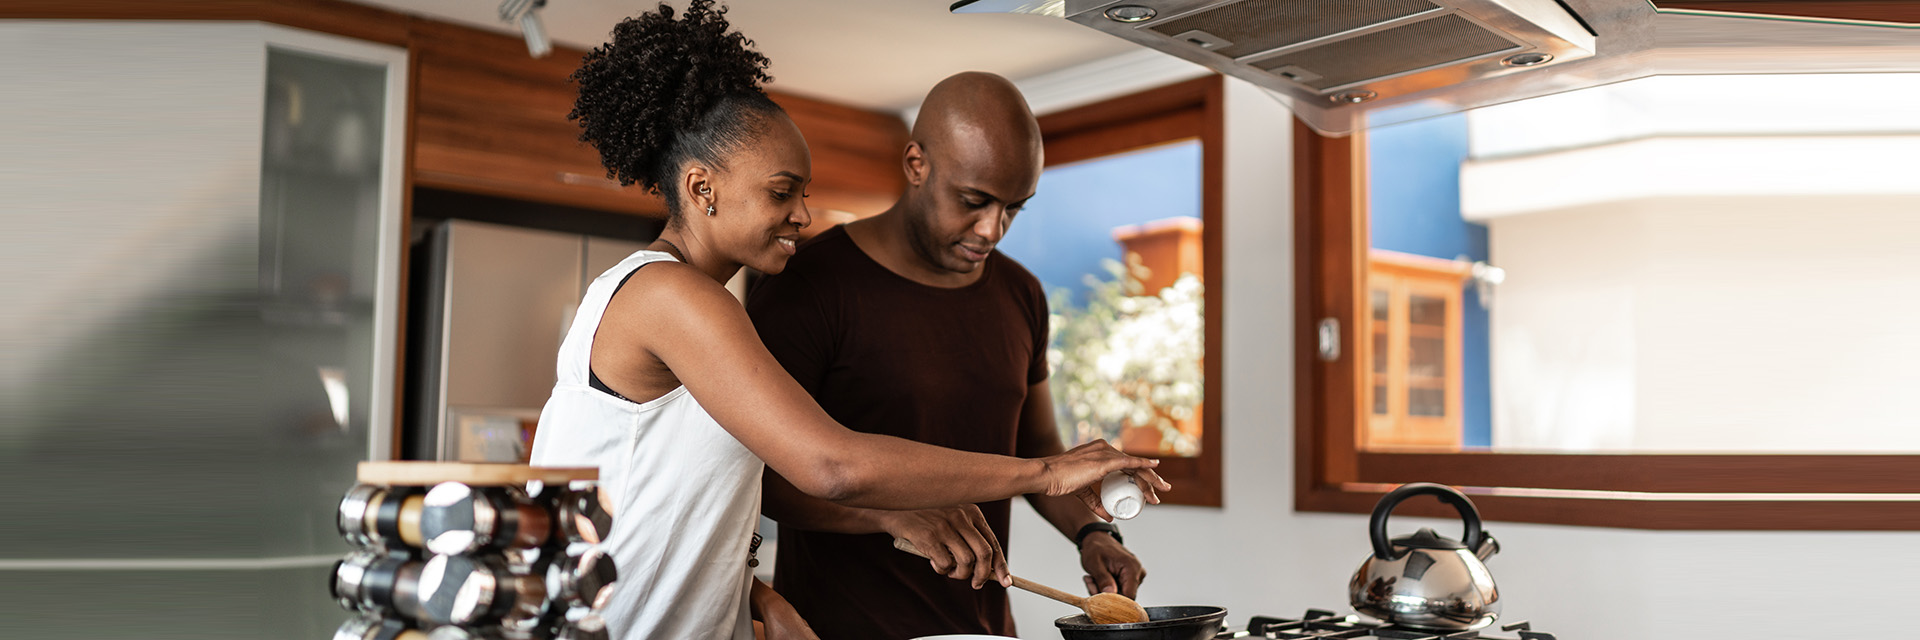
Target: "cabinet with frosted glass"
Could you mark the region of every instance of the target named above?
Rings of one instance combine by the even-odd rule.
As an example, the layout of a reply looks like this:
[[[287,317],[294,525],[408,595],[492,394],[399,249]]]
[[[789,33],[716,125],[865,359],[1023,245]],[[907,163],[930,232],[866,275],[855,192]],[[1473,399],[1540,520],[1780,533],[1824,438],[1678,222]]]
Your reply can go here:
[[[0,238],[15,240],[0,256],[0,272],[27,275],[10,282],[0,323],[21,336],[0,367],[0,406],[7,406],[0,484],[17,488],[7,503],[22,518],[0,519],[0,565],[15,569],[0,581],[0,638],[330,638],[346,614],[323,594],[332,563],[346,551],[331,517],[359,461],[389,457],[393,413],[407,53],[402,49],[251,21],[0,21],[0,57],[9,93],[1,106],[0,163],[10,215],[0,218]]]

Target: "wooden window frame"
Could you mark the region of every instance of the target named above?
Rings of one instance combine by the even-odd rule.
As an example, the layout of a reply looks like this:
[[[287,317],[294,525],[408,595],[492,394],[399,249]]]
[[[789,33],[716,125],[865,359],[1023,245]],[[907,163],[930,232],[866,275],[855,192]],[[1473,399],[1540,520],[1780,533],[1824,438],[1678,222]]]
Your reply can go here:
[[[1295,509],[1299,511],[1368,513],[1384,491],[1405,482],[1429,481],[1464,487],[1488,520],[1587,526],[1673,530],[1920,531],[1920,455],[1787,455],[1419,453],[1360,451],[1355,430],[1371,408],[1363,404],[1366,364],[1357,358],[1367,300],[1365,276],[1369,242],[1363,133],[1343,138],[1323,137],[1296,119],[1294,130],[1296,369]],[[1319,325],[1324,318],[1338,322],[1340,358],[1319,358]],[[1400,507],[1410,514],[1450,517],[1443,504],[1415,502]]]
[[[1045,166],[1051,167],[1194,138],[1201,142],[1202,168],[1202,235],[1204,282],[1204,378],[1201,454],[1193,458],[1163,457],[1157,472],[1177,488],[1161,497],[1169,504],[1222,506],[1222,337],[1224,274],[1222,257],[1224,148],[1224,87],[1221,76],[1214,75],[1135,93],[1038,117],[1045,147]]]

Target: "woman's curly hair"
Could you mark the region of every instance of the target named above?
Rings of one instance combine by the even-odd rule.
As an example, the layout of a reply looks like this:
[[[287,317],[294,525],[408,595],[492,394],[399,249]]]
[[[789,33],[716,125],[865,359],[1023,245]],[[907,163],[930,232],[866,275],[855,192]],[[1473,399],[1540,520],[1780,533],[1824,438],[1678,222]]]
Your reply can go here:
[[[765,116],[783,111],[759,87],[772,79],[764,72],[770,60],[753,49],[753,42],[730,28],[724,7],[714,9],[712,0],[692,0],[683,16],[676,20],[674,8],[662,3],[657,10],[626,19],[616,26],[608,43],[590,51],[570,78],[579,85],[579,95],[569,118],[582,126],[581,140],[595,145],[610,178],[662,195],[674,216],[680,210],[676,172],[690,160],[723,167],[722,157],[757,136],[765,128]]]

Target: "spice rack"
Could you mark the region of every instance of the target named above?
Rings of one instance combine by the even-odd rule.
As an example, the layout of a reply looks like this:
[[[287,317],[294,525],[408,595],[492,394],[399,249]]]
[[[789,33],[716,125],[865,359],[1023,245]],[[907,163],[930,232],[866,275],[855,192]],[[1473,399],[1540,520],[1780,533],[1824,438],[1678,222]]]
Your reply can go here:
[[[536,468],[523,465],[432,462],[362,462],[358,469],[358,482],[341,501],[337,515],[338,532],[355,548],[331,571],[329,593],[354,616],[337,629],[333,640],[607,640],[608,633],[599,614],[618,571],[600,546],[611,526],[611,516],[598,498],[596,468]]]

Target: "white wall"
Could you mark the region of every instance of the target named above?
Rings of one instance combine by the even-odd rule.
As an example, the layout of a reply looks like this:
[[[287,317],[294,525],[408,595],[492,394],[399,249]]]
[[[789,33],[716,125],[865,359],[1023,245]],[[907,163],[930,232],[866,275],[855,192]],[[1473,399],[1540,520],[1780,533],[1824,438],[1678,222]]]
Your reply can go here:
[[[1920,386],[1920,335],[1913,318],[1920,317],[1920,196],[1656,197],[1489,220],[1492,255],[1509,277],[1496,291],[1492,315],[1496,447],[1511,449],[1604,449],[1655,451],[1920,451],[1920,415],[1899,400]]]
[[[1364,516],[1292,512],[1293,396],[1290,116],[1279,104],[1247,84],[1227,81],[1225,278],[1223,390],[1224,508],[1153,507],[1121,528],[1151,574],[1140,592],[1143,605],[1208,604],[1228,607],[1230,623],[1238,626],[1253,614],[1295,616],[1309,607],[1345,610],[1345,582],[1367,552]],[[1489,564],[1503,591],[1507,618],[1528,620],[1566,640],[1729,638],[1817,628],[1836,636],[1904,633],[1892,616],[1908,610],[1920,591],[1908,576],[1920,573],[1920,533],[1678,533],[1490,523],[1506,550]],[[1010,564],[1017,575],[1068,589],[1082,581],[1074,548],[1029,509],[1015,503]],[[1071,608],[1028,594],[1014,593],[1012,602],[1024,638],[1058,638],[1051,621]],[[1395,521],[1396,532],[1424,525],[1453,530],[1446,522],[1410,518]]]

